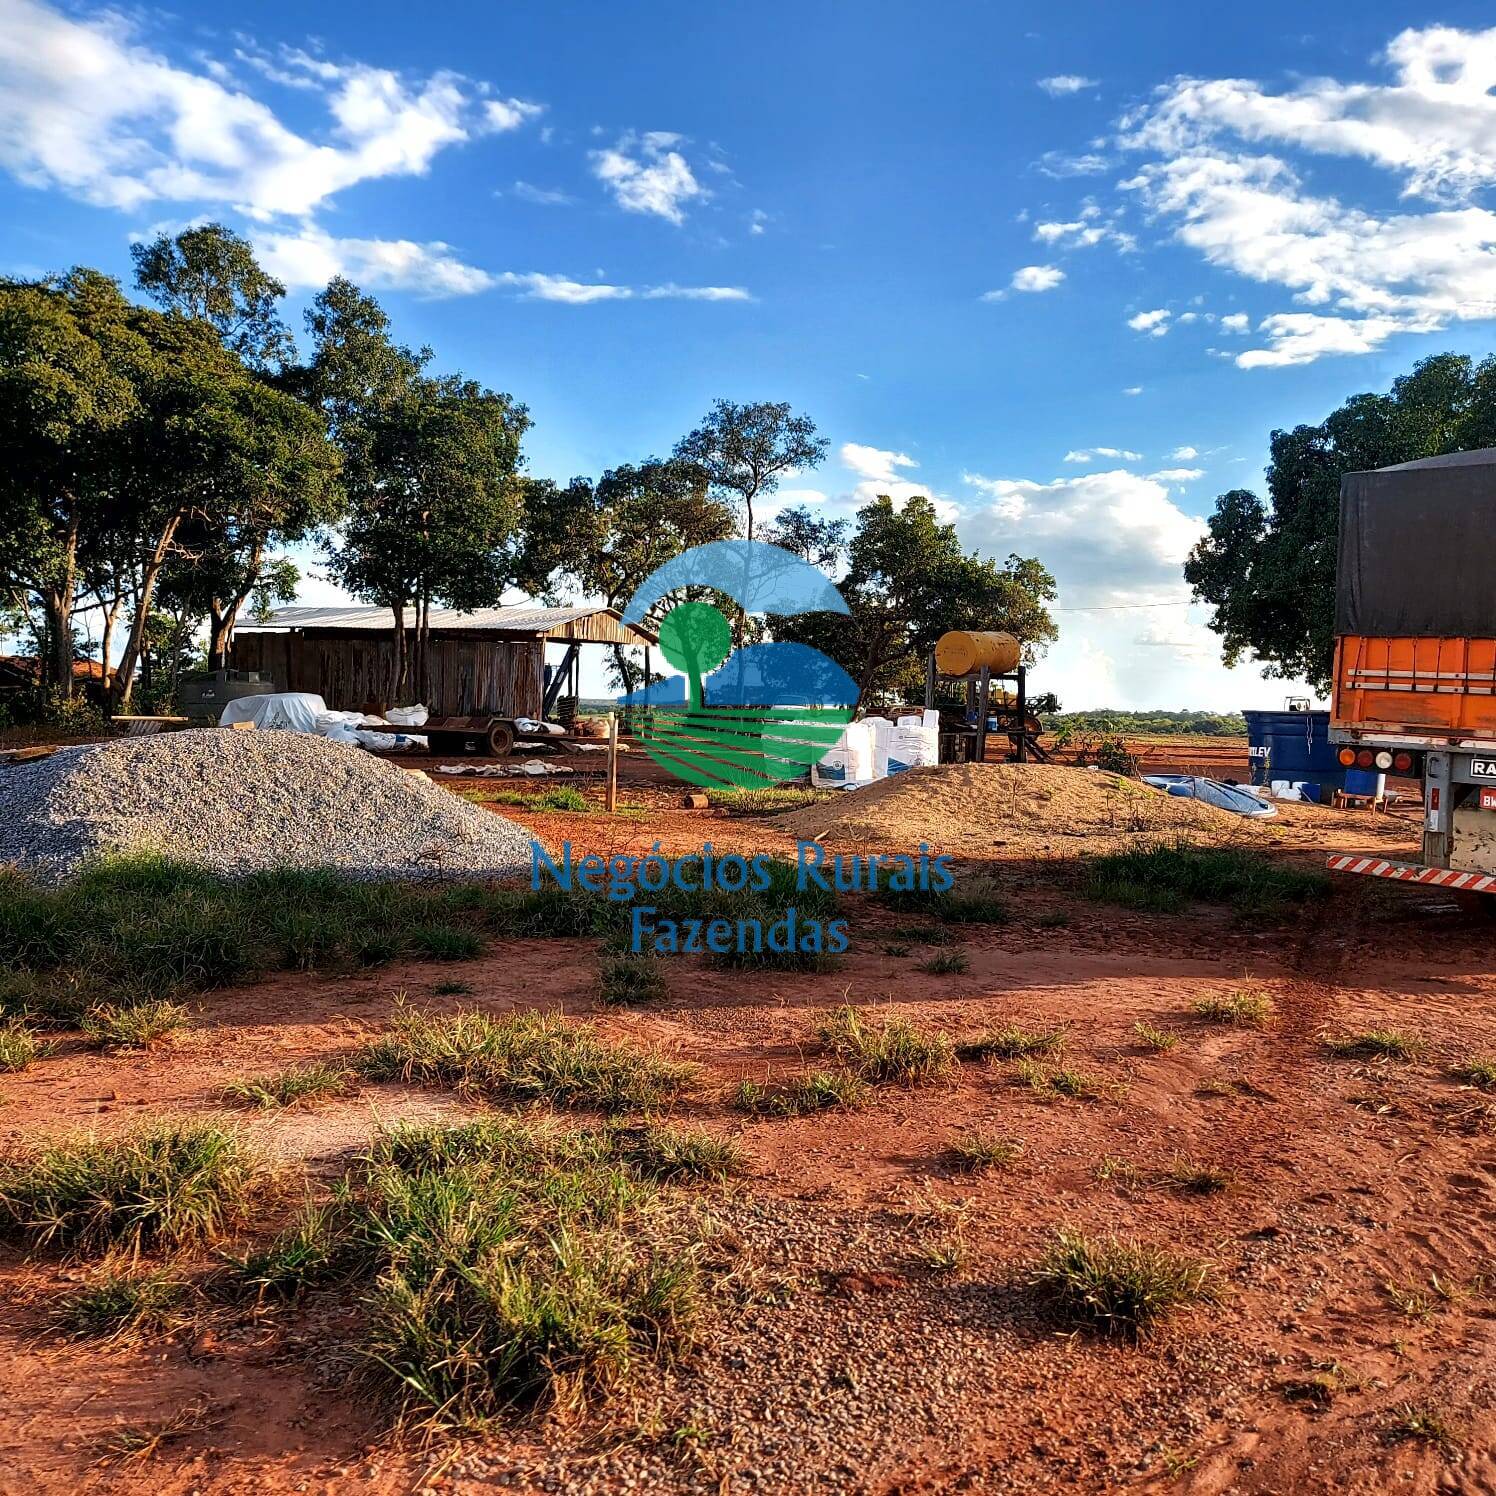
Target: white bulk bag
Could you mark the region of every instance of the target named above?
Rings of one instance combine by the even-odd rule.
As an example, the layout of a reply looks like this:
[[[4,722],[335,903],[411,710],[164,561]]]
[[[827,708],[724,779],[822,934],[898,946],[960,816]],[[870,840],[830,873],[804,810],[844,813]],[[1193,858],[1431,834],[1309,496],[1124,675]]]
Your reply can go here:
[[[887,772],[892,775],[914,768],[938,765],[939,759],[939,727],[925,727],[918,718],[908,725],[896,725],[889,737],[888,745]]]
[[[873,732],[865,720],[848,724],[838,741],[811,770],[812,784],[818,788],[842,788],[850,784],[866,782],[873,777]]]

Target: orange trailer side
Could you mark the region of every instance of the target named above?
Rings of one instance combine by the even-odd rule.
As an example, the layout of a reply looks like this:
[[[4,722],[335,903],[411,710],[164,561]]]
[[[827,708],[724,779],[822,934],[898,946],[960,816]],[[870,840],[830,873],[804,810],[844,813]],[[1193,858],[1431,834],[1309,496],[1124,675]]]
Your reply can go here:
[[[1345,634],[1337,640],[1331,726],[1347,731],[1454,742],[1467,739],[1496,740],[1496,638],[1378,637]]]

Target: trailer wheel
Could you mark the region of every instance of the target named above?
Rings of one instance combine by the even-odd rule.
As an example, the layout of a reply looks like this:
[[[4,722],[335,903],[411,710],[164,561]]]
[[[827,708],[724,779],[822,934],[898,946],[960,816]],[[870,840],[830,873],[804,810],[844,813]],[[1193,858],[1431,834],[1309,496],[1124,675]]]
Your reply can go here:
[[[490,724],[487,737],[488,749],[491,755],[497,758],[506,757],[512,750],[514,743],[514,735],[512,729],[505,723],[496,721]]]

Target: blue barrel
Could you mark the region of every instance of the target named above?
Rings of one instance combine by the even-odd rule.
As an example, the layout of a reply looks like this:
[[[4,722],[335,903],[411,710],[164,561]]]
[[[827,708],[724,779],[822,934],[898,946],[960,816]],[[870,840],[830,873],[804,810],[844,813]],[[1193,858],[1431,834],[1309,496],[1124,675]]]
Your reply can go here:
[[[1347,770],[1338,761],[1339,746],[1329,741],[1329,711],[1244,711],[1247,726],[1252,783],[1261,786],[1277,779],[1306,785],[1306,795],[1328,804],[1335,790],[1343,789]]]

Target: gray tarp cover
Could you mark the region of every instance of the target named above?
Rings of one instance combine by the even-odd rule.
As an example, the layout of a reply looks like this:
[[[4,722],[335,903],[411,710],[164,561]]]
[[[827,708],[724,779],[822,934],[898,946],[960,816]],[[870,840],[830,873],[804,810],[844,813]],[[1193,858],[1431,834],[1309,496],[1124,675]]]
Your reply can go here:
[[[1336,618],[1336,634],[1402,637],[1496,637],[1496,447],[1343,476],[1341,485]]]

